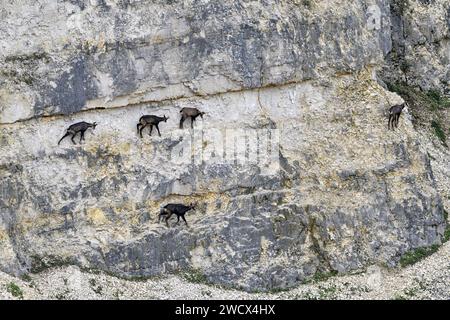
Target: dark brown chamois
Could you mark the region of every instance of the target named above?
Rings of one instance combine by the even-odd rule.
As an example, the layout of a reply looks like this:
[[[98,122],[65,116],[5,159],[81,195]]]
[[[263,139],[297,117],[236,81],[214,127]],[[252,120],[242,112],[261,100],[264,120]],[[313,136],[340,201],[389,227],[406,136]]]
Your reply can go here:
[[[203,120],[203,115],[206,113],[199,111],[197,108],[183,107],[180,112],[181,114],[180,125],[180,129],[183,129],[183,123],[186,119],[190,117],[191,119],[191,128],[193,128],[193,123],[199,115]]]
[[[171,217],[173,214],[177,215],[177,223],[175,224],[178,224],[180,220],[180,215],[185,222],[187,226],[188,225],[186,220],[184,216],[187,211],[191,210],[195,210],[196,205],[192,203],[188,206],[182,204],[178,204],[170,203],[161,208],[160,213],[158,218],[158,222],[160,222],[162,217],[166,216],[165,221],[168,228],[169,226],[168,221]]]
[[[77,144],[74,140],[75,137],[77,133],[80,133],[80,144],[82,140],[85,140],[84,135],[85,131],[90,128],[92,127],[94,130],[97,124],[96,122],[90,123],[88,123],[83,121],[73,124],[67,128],[66,133],[59,141],[58,144],[59,145],[61,141],[65,138],[70,135],[72,135],[71,139],[74,144]]]
[[[389,114],[388,129],[393,129],[397,127],[398,127],[399,118],[405,106],[405,102],[401,104],[392,106],[389,110]]]
[[[153,126],[155,126],[158,132],[159,136],[161,136],[160,131],[158,126],[159,122],[163,121],[165,122],[169,119],[165,115],[162,117],[157,116],[153,115],[144,115],[139,119],[139,123],[137,125],[137,130],[140,135],[141,139],[143,137],[142,134],[143,129],[147,126],[150,125],[150,131],[149,133],[150,137],[153,129]]]

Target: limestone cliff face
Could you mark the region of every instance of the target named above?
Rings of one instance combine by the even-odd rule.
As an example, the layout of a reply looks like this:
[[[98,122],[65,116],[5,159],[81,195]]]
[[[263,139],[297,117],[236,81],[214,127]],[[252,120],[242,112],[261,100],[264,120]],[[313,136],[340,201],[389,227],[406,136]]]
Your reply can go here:
[[[392,49],[386,57],[386,63],[383,74],[387,80],[395,82],[401,81],[425,90],[436,89],[450,95],[450,3],[445,0],[421,0],[413,1],[395,0],[391,2]]]
[[[402,254],[412,248],[440,243],[445,224],[442,205],[425,150],[420,145],[407,112],[402,115],[398,131],[388,131],[386,113],[390,105],[401,102],[401,98],[379,86],[376,75],[392,48],[390,1],[212,1],[50,0],[37,3],[10,1],[0,4],[0,133],[0,245],[0,270],[16,274],[63,262],[104,269],[123,276],[147,276],[189,268],[197,269],[212,282],[252,289],[287,288],[319,272],[350,272],[374,263],[395,266]],[[161,204],[172,202],[198,202],[197,210],[186,214],[190,227],[181,224],[170,229],[156,222]],[[73,145],[68,139],[56,145],[68,125],[81,120],[99,123],[94,135],[88,132],[84,144]],[[142,114],[168,115],[170,120],[160,125],[162,136],[136,135],[136,122]],[[177,129],[181,107],[197,107],[207,114],[196,122],[195,129]],[[269,161],[260,161],[267,152]]]

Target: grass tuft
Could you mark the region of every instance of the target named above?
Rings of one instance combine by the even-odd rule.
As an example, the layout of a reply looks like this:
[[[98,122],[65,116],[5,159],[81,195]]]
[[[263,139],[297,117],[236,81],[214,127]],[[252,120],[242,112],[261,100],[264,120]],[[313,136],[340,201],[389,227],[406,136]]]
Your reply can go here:
[[[10,282],[7,286],[7,292],[8,292],[13,296],[20,299],[23,299],[23,292],[21,288],[16,284],[14,282]]]

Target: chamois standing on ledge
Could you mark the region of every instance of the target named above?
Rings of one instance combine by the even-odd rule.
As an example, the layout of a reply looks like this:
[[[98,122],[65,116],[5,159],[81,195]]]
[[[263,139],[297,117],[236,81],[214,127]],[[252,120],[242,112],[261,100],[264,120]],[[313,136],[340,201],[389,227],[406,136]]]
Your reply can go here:
[[[185,107],[180,110],[181,115],[180,124],[180,129],[183,129],[183,123],[186,119],[190,117],[191,119],[191,127],[193,130],[193,123],[199,115],[203,120],[203,115],[206,113],[200,111],[196,108]]]
[[[388,129],[393,129],[394,131],[394,128],[398,127],[399,118],[405,106],[405,102],[401,104],[392,106],[389,110],[389,114]]]
[[[180,215],[185,222],[187,226],[188,224],[184,216],[187,211],[191,210],[195,210],[196,205],[192,203],[188,206],[182,204],[178,204],[170,203],[161,208],[160,213],[158,218],[158,222],[160,222],[162,217],[163,219],[165,215],[165,221],[168,228],[169,226],[168,221],[173,214],[177,215],[177,223],[175,224],[178,224],[180,220]]]
[[[72,135],[71,139],[74,144],[77,144],[74,140],[75,137],[77,133],[80,133],[80,145],[82,140],[85,140],[84,135],[85,131],[90,128],[92,127],[94,130],[97,124],[96,122],[90,123],[88,123],[83,121],[71,125],[67,128],[66,133],[59,141],[58,144],[59,145],[61,141],[65,138],[70,135]]]
[[[139,119],[139,123],[137,125],[137,130],[140,135],[141,139],[143,137],[142,134],[143,129],[147,126],[150,125],[150,131],[149,133],[150,137],[153,129],[153,126],[155,126],[158,132],[159,136],[161,136],[160,131],[158,126],[161,121],[167,122],[168,118],[168,117],[165,116],[161,117],[153,115],[144,115]]]

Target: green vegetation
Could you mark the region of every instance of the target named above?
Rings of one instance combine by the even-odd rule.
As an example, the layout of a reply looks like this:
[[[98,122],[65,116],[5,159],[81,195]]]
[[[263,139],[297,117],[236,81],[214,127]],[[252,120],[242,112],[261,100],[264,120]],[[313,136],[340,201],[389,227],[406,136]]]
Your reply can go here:
[[[403,267],[414,264],[436,252],[439,248],[439,246],[437,245],[433,245],[429,247],[423,247],[412,250],[407,252],[401,257],[400,261],[400,265]]]
[[[415,287],[414,288],[406,289],[404,291],[404,295],[408,298],[414,298],[417,294],[419,290],[419,288]]]
[[[319,293],[319,299],[322,300],[336,299],[337,297],[337,293],[338,291],[336,286],[334,285],[333,285],[329,287],[325,287],[319,286],[319,290],[318,295]]]
[[[435,135],[440,139],[444,146],[448,147],[447,143],[446,142],[446,137],[445,133],[442,128],[440,122],[438,121],[433,120],[431,123],[431,125],[434,130]]]
[[[313,277],[313,281],[318,282],[325,281],[332,277],[337,275],[339,273],[336,271],[330,271],[332,272],[328,272],[322,273],[324,272],[319,272],[315,273]]]
[[[200,270],[196,269],[190,269],[180,273],[180,274],[183,278],[189,282],[193,283],[204,284],[209,284],[209,282],[207,279],[206,275],[203,274]]]
[[[442,96],[439,92],[435,90],[431,90],[426,92],[420,90],[402,83],[386,83],[389,90],[398,94],[411,105],[419,105],[433,111],[450,107],[450,99]]]
[[[439,108],[449,108],[450,106],[450,98],[447,98],[441,95],[439,91],[435,90],[429,90],[426,94],[433,103]]]
[[[306,292],[302,295],[304,296],[296,296],[295,299],[306,300],[318,300],[318,299],[314,294],[309,291]]]
[[[23,299],[23,292],[19,286],[12,282],[10,282],[7,286],[7,292],[8,292],[13,296],[20,299]]]
[[[444,243],[450,240],[450,225],[448,221],[448,213],[445,209],[444,211],[444,218],[446,222],[446,228],[444,232],[443,241]]]
[[[32,280],[31,276],[28,274],[23,274],[21,277],[22,280],[26,282],[31,282]]]
[[[444,234],[443,241],[444,243],[450,240],[450,228],[448,225],[445,231],[444,230]]]
[[[296,287],[288,287],[284,288],[272,288],[266,292],[270,293],[275,294],[279,293],[286,292],[287,292],[295,288]]]

